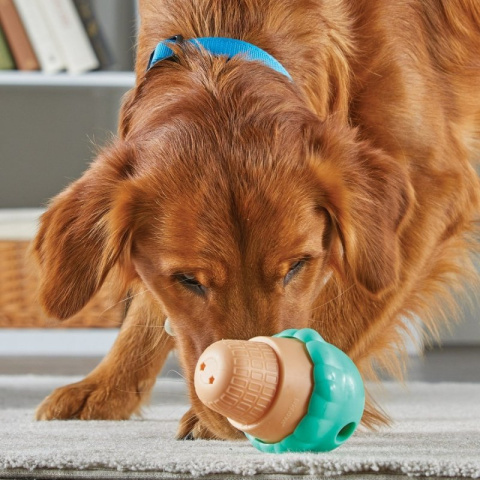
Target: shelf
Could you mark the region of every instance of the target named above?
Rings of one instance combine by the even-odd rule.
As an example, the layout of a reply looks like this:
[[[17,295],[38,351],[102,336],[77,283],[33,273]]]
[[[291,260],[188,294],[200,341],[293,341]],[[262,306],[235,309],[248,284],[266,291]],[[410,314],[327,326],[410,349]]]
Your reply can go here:
[[[109,351],[115,340],[118,334],[118,329],[32,329],[28,328],[22,329],[8,329],[3,329],[0,338],[0,362],[2,356],[33,356],[103,356]]]
[[[135,77],[133,72],[115,72],[111,71],[93,72],[75,75],[66,73],[52,74],[46,74],[42,72],[1,71],[0,74],[0,87],[98,87],[125,88],[133,88]]]
[[[35,236],[40,218],[45,210],[40,208],[28,209],[16,208],[18,209],[0,209],[0,241],[4,240],[13,241],[31,240]]]

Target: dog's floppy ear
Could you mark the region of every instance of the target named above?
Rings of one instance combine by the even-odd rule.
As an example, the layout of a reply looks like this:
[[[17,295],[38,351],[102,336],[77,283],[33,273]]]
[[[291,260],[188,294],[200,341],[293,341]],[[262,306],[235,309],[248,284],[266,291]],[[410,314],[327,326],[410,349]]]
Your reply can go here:
[[[45,309],[50,315],[62,319],[68,318],[82,308],[103,283],[110,269],[128,253],[131,234],[129,220],[129,211],[123,198],[125,189],[121,187],[128,182],[132,151],[126,145],[119,143],[104,150],[84,175],[56,197],[41,218],[40,227],[32,246],[32,251],[40,265],[40,300]]]
[[[316,122],[307,129],[310,159],[320,197],[319,202],[330,214],[342,243],[344,254],[343,263],[358,284],[364,287],[370,294],[378,295],[394,286],[399,277],[399,267],[401,259],[400,234],[406,223],[413,204],[413,190],[405,167],[385,153],[370,146],[367,142],[356,140],[357,132],[353,129]]]

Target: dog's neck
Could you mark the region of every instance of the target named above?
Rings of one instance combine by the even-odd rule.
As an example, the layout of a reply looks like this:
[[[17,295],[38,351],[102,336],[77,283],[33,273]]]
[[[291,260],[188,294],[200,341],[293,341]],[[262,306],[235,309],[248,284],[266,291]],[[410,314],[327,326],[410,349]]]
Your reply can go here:
[[[290,0],[277,0],[271,3],[260,0],[245,2],[222,0],[222,9],[212,9],[210,2],[195,0],[179,0],[175,2],[164,0],[141,0],[140,5],[141,22],[139,34],[136,72],[138,82],[143,78],[151,53],[159,42],[175,34],[180,34],[186,39],[202,37],[224,37],[244,40],[262,49],[279,61],[290,74],[295,84],[304,92],[305,102],[322,118],[334,114],[338,120],[346,119],[348,114],[350,67],[349,57],[353,52],[351,32],[352,28],[343,2],[297,2],[294,9]]]

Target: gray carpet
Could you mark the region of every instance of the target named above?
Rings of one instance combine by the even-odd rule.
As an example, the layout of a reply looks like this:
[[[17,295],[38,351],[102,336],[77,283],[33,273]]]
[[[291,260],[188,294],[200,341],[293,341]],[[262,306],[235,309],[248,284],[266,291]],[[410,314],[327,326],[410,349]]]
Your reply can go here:
[[[394,427],[376,433],[358,432],[345,444],[335,451],[324,454],[292,454],[272,455],[260,453],[246,442],[192,441],[174,441],[178,419],[187,408],[184,383],[170,379],[161,379],[157,384],[152,406],[145,410],[143,418],[120,422],[90,422],[72,421],[36,422],[32,420],[35,404],[53,388],[79,379],[75,377],[0,376],[0,478],[138,478],[207,478],[225,479],[247,477],[276,479],[289,478],[293,475],[303,478],[319,478],[345,474],[349,479],[396,480],[411,476],[480,478],[480,384],[448,383],[433,384],[413,382],[404,387],[390,383],[380,395],[383,404],[396,421]]]

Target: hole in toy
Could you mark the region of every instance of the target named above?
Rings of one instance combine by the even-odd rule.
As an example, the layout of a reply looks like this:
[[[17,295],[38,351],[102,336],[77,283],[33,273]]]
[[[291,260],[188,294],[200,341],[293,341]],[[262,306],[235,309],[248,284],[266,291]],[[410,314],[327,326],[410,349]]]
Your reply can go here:
[[[215,380],[215,379],[212,375],[209,379],[209,384],[213,384]]]
[[[204,371],[206,367],[206,364],[203,362],[200,366],[200,371]]]
[[[343,442],[349,438],[353,433],[356,427],[356,423],[355,422],[351,422],[343,427],[339,432],[337,435],[336,440],[338,443]]]

